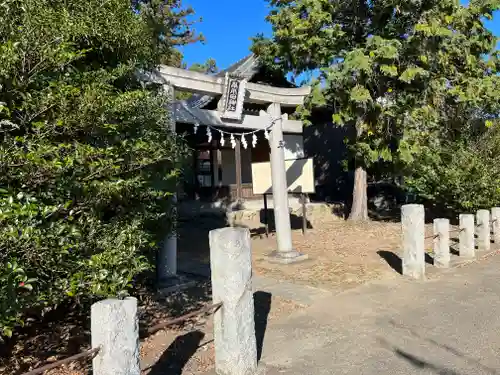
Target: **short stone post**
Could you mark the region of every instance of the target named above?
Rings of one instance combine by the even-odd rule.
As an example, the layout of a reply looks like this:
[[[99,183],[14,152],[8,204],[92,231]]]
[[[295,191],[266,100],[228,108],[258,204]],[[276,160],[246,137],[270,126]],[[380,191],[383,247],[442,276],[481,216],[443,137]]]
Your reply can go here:
[[[213,302],[218,303],[222,302],[222,307],[215,312],[214,321],[215,370],[218,375],[253,375],[257,370],[257,353],[254,316],[254,304],[252,286],[252,262],[250,236],[249,230],[245,228],[232,228],[213,229],[209,234],[212,288]]]
[[[470,259],[475,257],[475,240],[474,233],[475,235],[474,226],[474,215],[470,214],[459,214],[459,226],[460,230],[459,235],[459,257],[466,259]]]
[[[433,223],[434,233],[434,266],[441,268],[448,268],[450,261],[450,246],[449,219],[435,219]]]
[[[402,271],[403,275],[411,277],[415,279],[425,279],[425,251],[424,247],[425,223],[425,213],[423,205],[415,204],[402,205],[402,221],[403,243],[403,248]]]
[[[491,210],[492,231],[493,233],[493,240],[495,244],[500,244],[500,207],[493,207]]]
[[[476,215],[477,217],[477,243],[479,251],[489,251],[491,247],[490,236],[490,214],[489,210],[479,210]]]
[[[92,348],[100,347],[99,351],[94,358],[92,363],[93,369],[93,375],[140,375],[141,371],[139,361],[139,332],[137,312],[137,302],[136,298],[125,298],[124,300],[114,299],[109,299],[103,300],[92,305],[91,310],[91,336]]]

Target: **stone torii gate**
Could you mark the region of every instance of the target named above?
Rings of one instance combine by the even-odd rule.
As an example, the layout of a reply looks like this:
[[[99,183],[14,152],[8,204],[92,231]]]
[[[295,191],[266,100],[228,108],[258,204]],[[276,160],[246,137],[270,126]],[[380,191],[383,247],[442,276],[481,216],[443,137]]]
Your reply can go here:
[[[269,129],[270,156],[272,180],[272,189],[277,241],[277,249],[267,259],[272,262],[287,264],[307,259],[308,256],[293,249],[291,231],[283,136],[283,130],[302,133],[302,121],[288,120],[288,115],[282,115],[281,107],[295,107],[304,103],[304,99],[310,92],[310,87],[282,88],[247,82],[246,79],[228,74],[224,76],[215,76],[162,65],[149,80],[163,83],[171,98],[175,98],[174,92],[177,90],[220,97],[216,111],[189,107],[186,101],[173,102],[173,113],[171,127],[175,133],[175,121],[238,129]],[[177,276],[177,239],[175,234],[168,238],[160,252],[158,268],[160,280],[171,279],[170,285],[175,287]],[[261,111],[259,116],[242,115],[243,103],[256,103],[266,105],[268,111]]]

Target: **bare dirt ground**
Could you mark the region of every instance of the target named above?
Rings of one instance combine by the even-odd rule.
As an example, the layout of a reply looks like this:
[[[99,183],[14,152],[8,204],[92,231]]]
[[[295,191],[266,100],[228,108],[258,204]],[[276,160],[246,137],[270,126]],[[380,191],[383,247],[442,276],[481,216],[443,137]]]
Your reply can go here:
[[[90,337],[89,316],[66,310],[19,333],[17,340],[5,343],[1,348],[0,374],[17,375],[89,349]],[[214,362],[213,331],[211,314],[203,314],[190,319],[183,324],[172,326],[148,336],[141,333],[141,367],[143,375],[188,375],[201,374],[213,368]],[[144,290],[139,297],[139,315],[141,331],[172,318],[194,311],[211,304],[210,286],[208,281],[200,281],[196,286],[165,298],[160,298]],[[254,295],[257,344],[261,345],[267,324],[271,324],[278,319],[285,317],[304,306],[258,291]],[[45,375],[90,375],[91,359],[87,358],[46,372]]]
[[[197,320],[193,325],[188,325],[178,330],[169,330],[161,331],[145,340],[142,345],[141,353],[143,374],[152,375],[168,374],[177,375],[191,375],[202,374],[214,368],[213,326],[210,317]],[[256,319],[256,334],[258,349],[260,351],[266,326],[281,318],[286,317],[294,311],[303,307],[296,303],[273,296],[267,301],[268,296],[262,295],[255,295]]]
[[[310,259],[304,262],[290,265],[280,265],[267,262],[265,256],[276,249],[276,237],[274,233],[266,237],[263,230],[252,231],[252,248],[255,274],[328,289],[348,289],[372,280],[397,275],[401,241],[401,224],[393,222],[371,221],[358,223],[341,220],[331,221],[315,222],[314,227],[307,230],[305,237],[300,229],[292,230],[292,239],[295,249],[308,255]],[[209,264],[208,231],[217,227],[207,220],[198,222],[195,227],[185,227],[181,234],[179,244],[181,257],[188,257]],[[427,224],[426,229],[426,249],[429,253],[432,249],[432,224]]]
[[[293,231],[292,239],[295,249],[308,255],[311,260],[286,266],[273,264],[266,261],[265,255],[276,249],[276,236],[254,238],[253,242],[254,262],[256,274],[267,275],[277,279],[284,279],[303,284],[331,289],[343,289],[355,286],[371,280],[393,274],[394,270],[389,265],[377,252],[382,251],[391,251],[396,253],[400,242],[400,224],[375,222],[359,223],[352,223],[344,221],[326,223],[308,230],[304,236],[300,230]]]
[[[398,277],[401,272],[401,223],[377,221],[359,222],[339,221],[317,224],[304,235],[299,229],[292,232],[293,244],[296,250],[309,255],[309,261],[284,266],[271,263],[266,260],[266,255],[276,249],[276,238],[274,234],[267,238],[263,235],[255,236],[252,241],[252,248],[254,256],[254,270],[256,274],[269,276],[279,280],[287,280],[295,283],[315,286],[327,289],[344,290],[375,280],[385,278]],[[433,245],[433,224],[425,224],[425,240],[426,262],[432,265]],[[452,225],[450,237],[452,250],[452,254],[457,254],[457,227]],[[435,272],[432,266],[427,268],[431,278]]]

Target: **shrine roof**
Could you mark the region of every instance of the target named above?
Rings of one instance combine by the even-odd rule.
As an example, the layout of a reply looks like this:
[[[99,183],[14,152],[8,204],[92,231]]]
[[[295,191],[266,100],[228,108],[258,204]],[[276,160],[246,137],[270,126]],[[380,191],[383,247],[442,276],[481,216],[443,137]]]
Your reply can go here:
[[[237,75],[248,80],[252,78],[257,72],[259,68],[258,58],[252,53],[223,70],[214,75],[217,77],[224,77],[226,73]],[[209,104],[215,97],[211,95],[201,94],[193,94],[186,102],[189,107],[196,108],[202,108]]]
[[[249,81],[253,78],[259,79],[258,83],[267,85],[271,85],[266,82],[262,82],[266,77],[262,77],[262,67],[260,64],[259,59],[255,54],[251,53],[227,68],[215,74],[214,77],[224,77],[227,73],[238,76]],[[186,102],[190,108],[202,108],[206,106],[215,98],[213,95],[201,94],[193,94]],[[275,78],[274,80],[279,81],[279,87],[293,88],[297,86],[287,81],[285,77],[279,77],[280,79]]]

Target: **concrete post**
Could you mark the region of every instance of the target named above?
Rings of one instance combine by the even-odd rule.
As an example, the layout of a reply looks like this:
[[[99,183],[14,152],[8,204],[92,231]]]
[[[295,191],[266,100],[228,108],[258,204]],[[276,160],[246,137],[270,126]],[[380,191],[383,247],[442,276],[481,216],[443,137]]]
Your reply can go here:
[[[439,268],[448,268],[450,261],[450,242],[449,223],[449,219],[435,219],[433,223],[434,227],[434,265]]]
[[[288,197],[288,186],[287,182],[282,123],[281,109],[279,103],[272,103],[268,109],[268,113],[275,124],[271,127],[270,142],[270,154],[272,181],[272,189],[277,243],[278,249],[267,259],[271,262],[282,263],[291,263],[307,259],[308,256],[300,253],[293,249],[292,241],[290,215]]]
[[[493,235],[493,240],[496,245],[500,244],[500,207],[493,207],[491,210],[492,229]]]
[[[470,214],[459,214],[459,225],[460,229],[459,238],[459,256],[466,259],[470,259],[475,257],[475,248],[474,225],[474,215]]]
[[[211,270],[213,303],[218,303],[222,302],[223,306],[214,313],[214,321],[215,368],[218,375],[253,375],[257,370],[257,352],[255,332],[254,309],[254,304],[252,286],[252,261],[250,235],[248,228],[236,228],[232,227],[213,230],[209,233]]]
[[[489,251],[491,247],[490,236],[490,214],[489,210],[479,210],[476,215],[477,217],[477,239],[478,251]]]
[[[402,218],[403,250],[402,269],[403,275],[416,279],[425,279],[425,251],[424,247],[425,225],[425,213],[423,205],[414,204],[402,205]]]
[[[123,300],[115,299],[109,299],[98,302],[92,305],[91,310],[91,338],[92,348],[100,347],[100,350],[94,358],[92,363],[93,369],[93,375],[140,375],[141,371],[139,361],[139,332],[137,312],[137,300],[134,298],[127,298]]]

